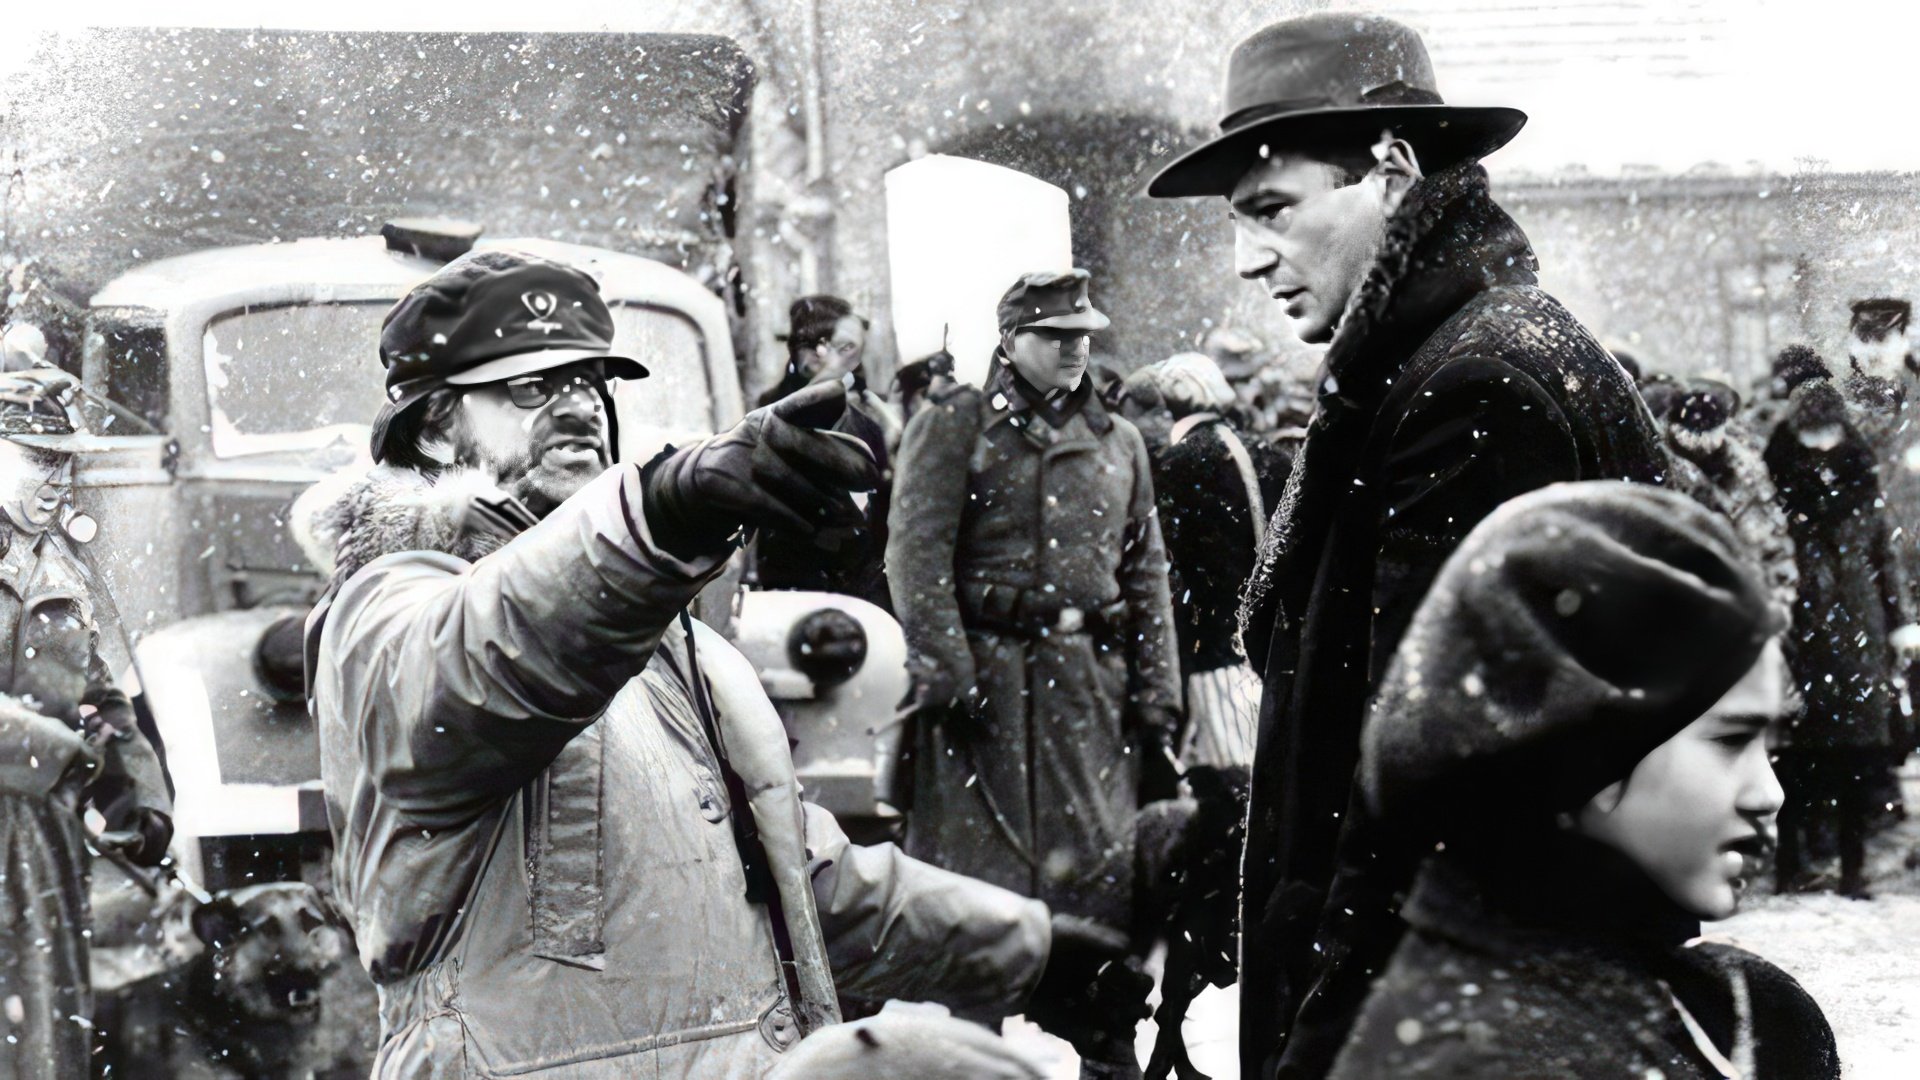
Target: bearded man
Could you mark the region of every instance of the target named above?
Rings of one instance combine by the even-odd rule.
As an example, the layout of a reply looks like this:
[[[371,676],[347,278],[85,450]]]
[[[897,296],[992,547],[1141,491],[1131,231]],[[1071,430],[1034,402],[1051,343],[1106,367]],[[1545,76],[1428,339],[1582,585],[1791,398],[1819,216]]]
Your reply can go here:
[[[808,533],[858,516],[848,492],[875,484],[874,462],[860,445],[827,431],[845,406],[838,382],[805,390],[717,435],[639,466],[619,463],[609,378],[644,378],[639,362],[612,354],[612,318],[591,277],[570,266],[509,252],[464,255],[402,298],[382,326],[389,401],[373,424],[373,473],[309,492],[295,512],[333,585],[307,623],[308,692],[319,730],[337,893],[351,914],[361,959],[379,990],[382,1032],[377,1078],[540,1074],[558,1078],[766,1076],[790,1046],[838,1019],[838,997],[932,999],[980,1020],[1019,1011],[1039,982],[1083,986],[1118,944],[1051,923],[1047,905],[910,860],[892,846],[853,846],[826,812],[800,801],[784,728],[749,662],[683,609],[726,562],[744,525]]]
[[[1236,272],[1281,303],[1303,341],[1328,343],[1314,415],[1242,602],[1242,641],[1264,684],[1253,776],[1242,909],[1242,1066],[1247,1076],[1323,1076],[1343,1042],[1355,1011],[1401,933],[1396,895],[1409,880],[1420,838],[1387,834],[1371,822],[1351,783],[1366,704],[1419,601],[1448,555],[1481,518],[1506,499],[1555,481],[1615,478],[1659,482],[1666,469],[1657,434],[1627,374],[1563,306],[1535,286],[1536,261],[1520,228],[1492,200],[1479,158],[1512,139],[1526,119],[1517,109],[1451,107],[1440,98],[1423,41],[1409,27],[1385,18],[1339,11],[1271,24],[1237,46],[1228,64],[1224,134],[1170,163],[1148,187],[1154,197],[1225,197],[1233,213]]]

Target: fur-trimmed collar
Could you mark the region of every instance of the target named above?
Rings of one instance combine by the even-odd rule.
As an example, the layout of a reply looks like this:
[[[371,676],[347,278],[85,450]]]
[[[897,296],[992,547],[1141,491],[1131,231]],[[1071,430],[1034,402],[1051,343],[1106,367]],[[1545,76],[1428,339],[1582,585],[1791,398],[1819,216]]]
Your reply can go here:
[[[1396,371],[1427,336],[1475,294],[1498,284],[1535,284],[1538,263],[1520,226],[1492,200],[1486,170],[1477,164],[1465,164],[1423,178],[1413,186],[1387,225],[1379,251],[1365,279],[1350,299],[1327,353],[1326,366],[1342,385],[1320,390],[1350,396],[1368,391],[1384,393],[1384,379]],[[1407,348],[1380,349],[1382,335],[1407,343]]]
[[[295,500],[290,521],[291,531],[311,562],[338,587],[369,563],[387,554],[408,551],[436,551],[473,561],[502,546],[503,537],[489,530],[471,527],[469,510],[476,498],[503,499],[507,496],[488,475],[475,470],[451,469],[433,477],[408,469],[381,464],[364,473],[346,472],[318,482]]]

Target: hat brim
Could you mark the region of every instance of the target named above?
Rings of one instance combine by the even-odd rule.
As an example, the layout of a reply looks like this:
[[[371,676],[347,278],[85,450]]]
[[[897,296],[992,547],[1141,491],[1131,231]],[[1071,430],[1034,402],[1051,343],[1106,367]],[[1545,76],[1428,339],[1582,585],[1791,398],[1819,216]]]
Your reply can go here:
[[[1090,331],[1098,331],[1108,328],[1111,323],[1109,318],[1096,309],[1090,308],[1084,312],[1071,313],[1023,323],[1016,327],[1016,331],[1040,328],[1075,329]]]
[[[500,381],[551,369],[586,360],[600,360],[604,362],[606,376],[610,378],[631,379],[646,378],[650,374],[645,367],[630,358],[611,356],[602,351],[575,348],[542,350],[499,357],[449,375],[440,380],[447,385],[470,386]]]
[[[1151,179],[1145,193],[1154,199],[1229,195],[1265,146],[1273,150],[1316,143],[1361,129],[1373,133],[1389,128],[1413,144],[1422,169],[1430,173],[1495,151],[1515,137],[1527,121],[1525,112],[1507,107],[1469,107],[1440,105],[1419,105],[1334,107],[1261,118],[1231,130],[1175,159]]]

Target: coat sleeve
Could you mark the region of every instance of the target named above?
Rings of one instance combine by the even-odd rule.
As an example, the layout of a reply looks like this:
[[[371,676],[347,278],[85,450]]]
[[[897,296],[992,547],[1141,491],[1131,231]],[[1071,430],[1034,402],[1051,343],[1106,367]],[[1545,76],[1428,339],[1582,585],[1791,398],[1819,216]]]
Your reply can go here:
[[[1128,608],[1130,671],[1134,684],[1129,691],[1134,707],[1178,711],[1182,704],[1177,644],[1169,584],[1169,563],[1158,514],[1148,453],[1144,441],[1132,426],[1121,426],[1132,442],[1135,474],[1129,509],[1129,522],[1120,559],[1119,584]]]
[[[1051,944],[1050,915],[1044,902],[913,859],[891,843],[869,846],[851,844],[829,811],[803,803],[812,886],[835,983],[841,995],[874,1002],[890,999],[938,1002],[971,1019],[994,1020],[1021,1011],[1045,967]]]
[[[901,442],[890,511],[886,561],[889,588],[915,664],[945,672],[962,692],[975,683],[973,660],[956,597],[955,545],[968,495],[969,465],[979,426],[978,404],[972,392],[962,390],[923,410],[908,423]]]
[[[81,734],[62,721],[42,714],[11,695],[0,693],[0,794],[42,799],[48,797],[71,766],[97,758]]]
[[[1511,498],[1552,483],[1604,477],[1583,477],[1574,431],[1556,396],[1518,368],[1498,360],[1469,357],[1450,361],[1426,379],[1392,433],[1383,464],[1382,537],[1374,586],[1375,642],[1388,647],[1372,661],[1378,673],[1446,558],[1487,513]]]
[[[632,466],[610,469],[532,528],[474,564],[436,553],[394,554],[374,561],[347,582],[325,615],[318,663],[331,677],[316,680],[316,697],[336,686],[340,701],[318,704],[348,718],[362,766],[381,795],[425,827],[456,825],[540,773],[567,742],[596,718],[620,687],[642,672],[670,621],[725,564],[721,557],[686,563],[653,546],[642,517],[639,471]]]
[[[109,730],[101,743],[102,771],[91,787],[91,797],[112,831],[136,827],[142,811],[151,811],[171,818],[173,811],[165,771],[155,750],[136,724],[134,709],[126,694],[112,680],[97,655],[92,666],[93,676],[84,701],[95,708],[101,727]]]

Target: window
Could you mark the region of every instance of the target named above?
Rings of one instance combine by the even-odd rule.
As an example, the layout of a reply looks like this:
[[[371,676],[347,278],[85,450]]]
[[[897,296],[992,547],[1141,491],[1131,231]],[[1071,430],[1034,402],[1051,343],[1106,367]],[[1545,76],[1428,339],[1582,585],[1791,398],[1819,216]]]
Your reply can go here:
[[[384,401],[384,378],[377,351],[381,324],[390,303],[370,303],[297,305],[243,310],[216,318],[208,326],[203,340],[213,453],[223,458],[280,452],[332,451],[344,464],[367,445],[371,423]]]

